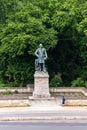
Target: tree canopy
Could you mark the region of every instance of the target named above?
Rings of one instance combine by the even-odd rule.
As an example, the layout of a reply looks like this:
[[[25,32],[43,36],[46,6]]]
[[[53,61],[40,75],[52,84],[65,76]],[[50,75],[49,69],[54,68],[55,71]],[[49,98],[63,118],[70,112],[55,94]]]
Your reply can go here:
[[[85,84],[87,77],[87,24],[87,1],[85,0],[43,0],[45,1],[37,0],[0,0],[0,55],[0,83],[3,84],[10,86],[23,86],[29,83],[33,83],[34,66],[34,62],[35,58],[34,53],[39,44],[42,43],[46,49],[48,53],[48,59],[46,64],[50,75],[50,80],[54,78],[55,76],[59,74],[61,75],[62,83],[63,86],[69,86],[71,85],[73,80],[75,80],[79,77],[81,77]]]

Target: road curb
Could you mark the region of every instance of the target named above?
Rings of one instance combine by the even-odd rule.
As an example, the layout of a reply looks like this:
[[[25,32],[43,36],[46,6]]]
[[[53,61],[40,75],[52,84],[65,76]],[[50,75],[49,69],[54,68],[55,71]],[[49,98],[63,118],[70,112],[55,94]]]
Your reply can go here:
[[[67,116],[64,116],[60,117],[12,117],[0,118],[0,121],[30,121],[31,119],[31,121],[35,120],[39,121],[40,120],[87,120],[87,116],[85,117],[79,116],[81,117],[76,116],[72,117]]]

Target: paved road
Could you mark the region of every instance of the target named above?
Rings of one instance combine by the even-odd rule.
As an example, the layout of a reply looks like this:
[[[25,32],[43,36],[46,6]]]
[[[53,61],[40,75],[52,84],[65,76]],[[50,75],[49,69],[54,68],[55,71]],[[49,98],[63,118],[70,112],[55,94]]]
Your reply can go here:
[[[74,123],[76,122],[68,122],[70,123],[66,122],[0,122],[0,130],[25,130],[23,129],[28,130],[45,130],[43,129],[48,130],[81,130],[84,129],[82,130],[87,130],[87,122],[80,122]]]

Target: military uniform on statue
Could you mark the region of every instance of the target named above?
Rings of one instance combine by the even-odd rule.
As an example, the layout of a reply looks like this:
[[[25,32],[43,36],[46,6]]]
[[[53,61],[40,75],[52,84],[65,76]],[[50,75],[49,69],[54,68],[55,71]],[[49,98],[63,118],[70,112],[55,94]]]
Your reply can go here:
[[[47,54],[46,49],[42,46],[44,45],[40,44],[38,49],[35,51],[35,55],[37,58],[35,61],[35,67],[34,82],[34,88],[33,97],[36,98],[49,98],[50,97],[49,88],[49,76],[45,66],[45,61],[47,58]]]
[[[34,89],[32,97],[29,97],[30,101],[29,99],[31,105],[34,106],[34,105],[38,105],[43,106],[43,104],[47,106],[47,104],[51,104],[50,103],[52,104],[52,100],[54,104],[54,97],[53,99],[50,95],[49,88],[49,75],[46,68],[45,63],[45,62],[47,58],[47,54],[46,50],[41,43],[39,46],[39,48],[37,48],[35,52],[35,57],[36,55],[37,59],[35,59],[35,67],[34,82]]]

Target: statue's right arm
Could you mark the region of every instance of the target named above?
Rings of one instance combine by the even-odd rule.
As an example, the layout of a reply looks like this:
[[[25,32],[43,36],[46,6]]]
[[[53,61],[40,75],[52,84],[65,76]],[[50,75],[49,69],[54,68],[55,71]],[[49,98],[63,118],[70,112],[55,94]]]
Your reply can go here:
[[[38,48],[35,52],[35,56],[38,57]]]

